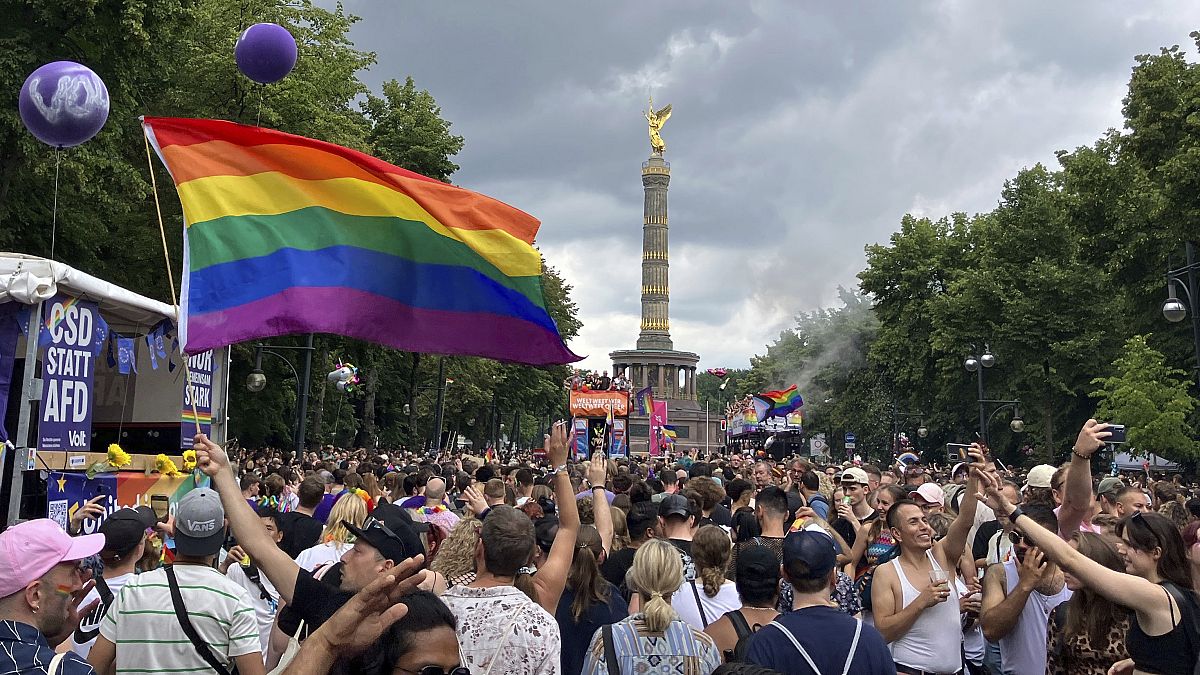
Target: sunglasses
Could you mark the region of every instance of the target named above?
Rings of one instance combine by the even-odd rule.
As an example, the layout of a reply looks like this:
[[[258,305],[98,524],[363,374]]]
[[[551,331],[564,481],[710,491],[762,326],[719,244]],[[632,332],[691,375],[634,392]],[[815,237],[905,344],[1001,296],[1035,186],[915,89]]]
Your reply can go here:
[[[1010,541],[1013,545],[1017,545],[1023,542],[1025,542],[1027,546],[1033,546],[1033,542],[1029,541],[1023,534],[1017,531],[1011,531],[1008,536]]]
[[[396,667],[397,671],[414,675],[471,675],[470,670],[463,666],[456,667],[450,670],[444,670],[438,666],[433,665],[429,665],[417,671]]]

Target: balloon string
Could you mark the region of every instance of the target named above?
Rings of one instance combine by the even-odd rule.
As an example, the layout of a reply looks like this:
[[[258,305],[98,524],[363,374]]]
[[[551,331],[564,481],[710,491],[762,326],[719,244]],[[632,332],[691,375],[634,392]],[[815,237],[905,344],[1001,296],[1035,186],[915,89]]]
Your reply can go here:
[[[53,260],[55,256],[56,246],[56,227],[57,205],[57,200],[59,188],[59,183],[61,159],[61,147],[55,148],[56,167],[54,184],[54,188],[52,212],[52,239],[51,244],[50,259]]]
[[[261,126],[261,116],[263,104],[263,93],[264,85],[259,84],[258,89],[259,97],[258,108],[256,118],[256,126]]]
[[[176,326],[180,326],[180,309],[175,289],[169,252],[157,189],[156,176],[152,159],[148,133],[144,133],[145,147],[157,218],[167,271],[172,303],[175,309],[176,317]],[[202,433],[199,415],[195,399],[194,390],[187,356],[184,352],[182,363],[185,375],[187,388],[197,435]]]

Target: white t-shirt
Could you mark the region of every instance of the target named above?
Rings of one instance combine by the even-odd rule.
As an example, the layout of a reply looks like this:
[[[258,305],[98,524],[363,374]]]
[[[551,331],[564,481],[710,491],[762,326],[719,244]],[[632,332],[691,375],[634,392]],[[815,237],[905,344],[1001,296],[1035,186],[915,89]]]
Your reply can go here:
[[[116,645],[115,672],[211,672],[211,668],[200,655],[179,624],[173,605],[164,567],[134,576],[126,582],[101,624],[100,634]],[[195,631],[208,646],[218,661],[230,669],[236,656],[258,654],[260,650],[259,634],[251,601],[246,591],[215,569],[199,565],[174,565],[183,602]]]
[[[258,576],[262,589],[247,575],[247,568],[239,564],[232,564],[228,569],[227,576],[248,592],[254,609],[259,633],[261,649],[265,659],[267,652],[269,638],[279,604],[280,594],[263,572],[259,570]],[[268,597],[264,599],[263,594],[264,589]]]
[[[311,571],[322,565],[329,565],[340,561],[342,556],[351,548],[351,544],[340,542],[329,542],[316,545],[301,552],[295,559],[298,565],[306,570]]]
[[[685,582],[680,587],[671,597],[672,606],[679,615],[681,619],[697,630],[703,630],[705,626],[697,607],[696,596],[692,589],[693,583],[700,598],[700,603],[703,607],[705,617],[710,624],[716,621],[726,612],[738,609],[743,605],[738,595],[735,582],[726,580],[718,590],[717,596],[712,597],[706,596],[702,580],[698,579],[694,582]]]
[[[79,606],[84,607],[96,599],[102,600],[93,611],[81,619],[79,626],[72,634],[70,647],[73,652],[86,659],[96,639],[100,633],[101,621],[109,609],[101,597],[98,588],[93,588],[85,597]],[[114,577],[104,579],[113,595],[115,597],[134,574],[128,573]]]

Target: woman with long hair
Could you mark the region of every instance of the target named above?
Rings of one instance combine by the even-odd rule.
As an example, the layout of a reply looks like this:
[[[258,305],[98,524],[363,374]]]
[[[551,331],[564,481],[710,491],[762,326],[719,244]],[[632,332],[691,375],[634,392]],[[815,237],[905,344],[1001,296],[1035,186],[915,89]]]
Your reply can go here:
[[[871,600],[870,585],[875,570],[881,563],[889,561],[899,553],[899,547],[886,526],[886,516],[892,505],[908,496],[903,488],[895,484],[879,488],[875,493],[877,509],[879,516],[864,529],[859,531],[848,557],[848,564],[854,566],[853,578],[855,589],[860,598],[863,611],[868,617],[871,610]]]
[[[370,472],[362,474],[362,488],[367,494],[376,504],[380,503],[382,492],[378,479],[374,473]]]
[[[1047,675],[1106,675],[1112,665],[1129,657],[1125,644],[1125,636],[1130,627],[1130,611],[1081,584],[1073,574],[1064,571],[1066,586],[1074,593],[1070,599],[1052,610],[1048,623]],[[1071,546],[1082,555],[1118,573],[1125,571],[1125,562],[1118,550],[1119,540],[1098,534],[1079,532],[1072,537]]]
[[[980,480],[985,492],[981,495],[999,518],[1009,518],[1026,538],[1045,553],[1047,558],[1075,577],[1081,585],[1134,612],[1134,619],[1126,636],[1126,646],[1131,658],[1116,663],[1109,671],[1115,675],[1134,673],[1190,673],[1196,665],[1198,640],[1191,619],[1198,609],[1192,583],[1192,576],[1181,534],[1168,519],[1160,514],[1136,512],[1119,523],[1118,533],[1125,545],[1125,573],[1118,572],[1086,557],[1055,534],[1040,526],[1000,494],[997,479],[984,473]],[[1089,420],[1072,451],[1081,457],[1088,457],[1102,446],[1108,434],[1106,425]]]
[[[684,621],[698,630],[703,630],[720,616],[741,606],[735,583],[725,578],[732,555],[732,544],[728,534],[717,525],[706,525],[699,528],[693,537],[691,553],[696,569],[696,580],[685,583],[672,599],[672,606]]]
[[[561,673],[579,673],[583,666],[584,656],[590,639],[600,627],[620,620],[628,616],[628,605],[617,588],[602,576],[599,566],[606,557],[600,534],[594,525],[582,525],[576,543],[566,585],[555,613],[560,628],[561,642]]]
[[[355,537],[343,524],[347,522],[357,527],[361,527],[367,516],[367,503],[354,493],[346,493],[335,502],[321,536],[320,543],[301,552],[296,558],[297,564],[310,572],[321,565],[337,563],[352,545]]]
[[[691,627],[679,617],[670,604],[671,598],[683,582],[683,566],[678,550],[666,541],[655,539],[642,544],[637,550],[628,576],[630,584],[641,600],[641,611],[623,620],[597,631],[588,648],[581,673],[588,675],[629,675],[650,671],[687,673],[697,675],[710,675],[721,663],[721,656],[711,637]],[[609,665],[605,654],[606,641],[610,645],[619,663]]]
[[[627,522],[626,511],[618,508],[613,507],[610,510],[613,528],[612,552],[616,552],[628,547],[631,543]]]

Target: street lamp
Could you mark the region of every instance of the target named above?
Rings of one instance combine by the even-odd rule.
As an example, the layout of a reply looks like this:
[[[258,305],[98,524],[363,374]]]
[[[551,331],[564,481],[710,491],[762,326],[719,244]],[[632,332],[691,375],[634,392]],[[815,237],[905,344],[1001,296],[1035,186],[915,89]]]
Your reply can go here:
[[[296,419],[293,438],[298,455],[304,451],[308,394],[311,374],[311,356],[313,349],[313,333],[307,335],[306,346],[270,345],[256,344],[254,366],[246,379],[246,388],[253,393],[259,393],[265,389],[268,380],[261,366],[263,353],[277,357],[287,365],[296,381],[297,393]],[[305,352],[304,363],[304,374],[302,378],[289,359],[275,350],[300,350]]]
[[[1197,273],[1200,269],[1200,263],[1196,259],[1196,244],[1189,241],[1186,245],[1186,266],[1168,271],[1167,277],[1168,297],[1162,308],[1163,317],[1169,322],[1176,323],[1183,321],[1191,311],[1194,347],[1197,362],[1196,367],[1197,383],[1200,387],[1200,292],[1197,285]],[[1180,300],[1176,288],[1182,289],[1186,303]]]
[[[987,436],[984,394],[984,370],[991,368],[995,365],[995,356],[990,352],[990,348],[986,343],[982,356],[969,355],[964,362],[964,368],[969,372],[977,374],[977,396],[979,407],[979,433],[986,443]]]
[[[987,424],[989,427],[993,418],[1001,411],[1011,407],[1013,410],[1013,417],[1009,424],[1010,430],[1014,433],[1023,433],[1025,426],[1020,410],[1020,400],[1005,401],[1001,400],[985,400],[983,403],[998,404],[998,407],[994,409],[987,419]],[[985,440],[988,434],[984,434]]]

